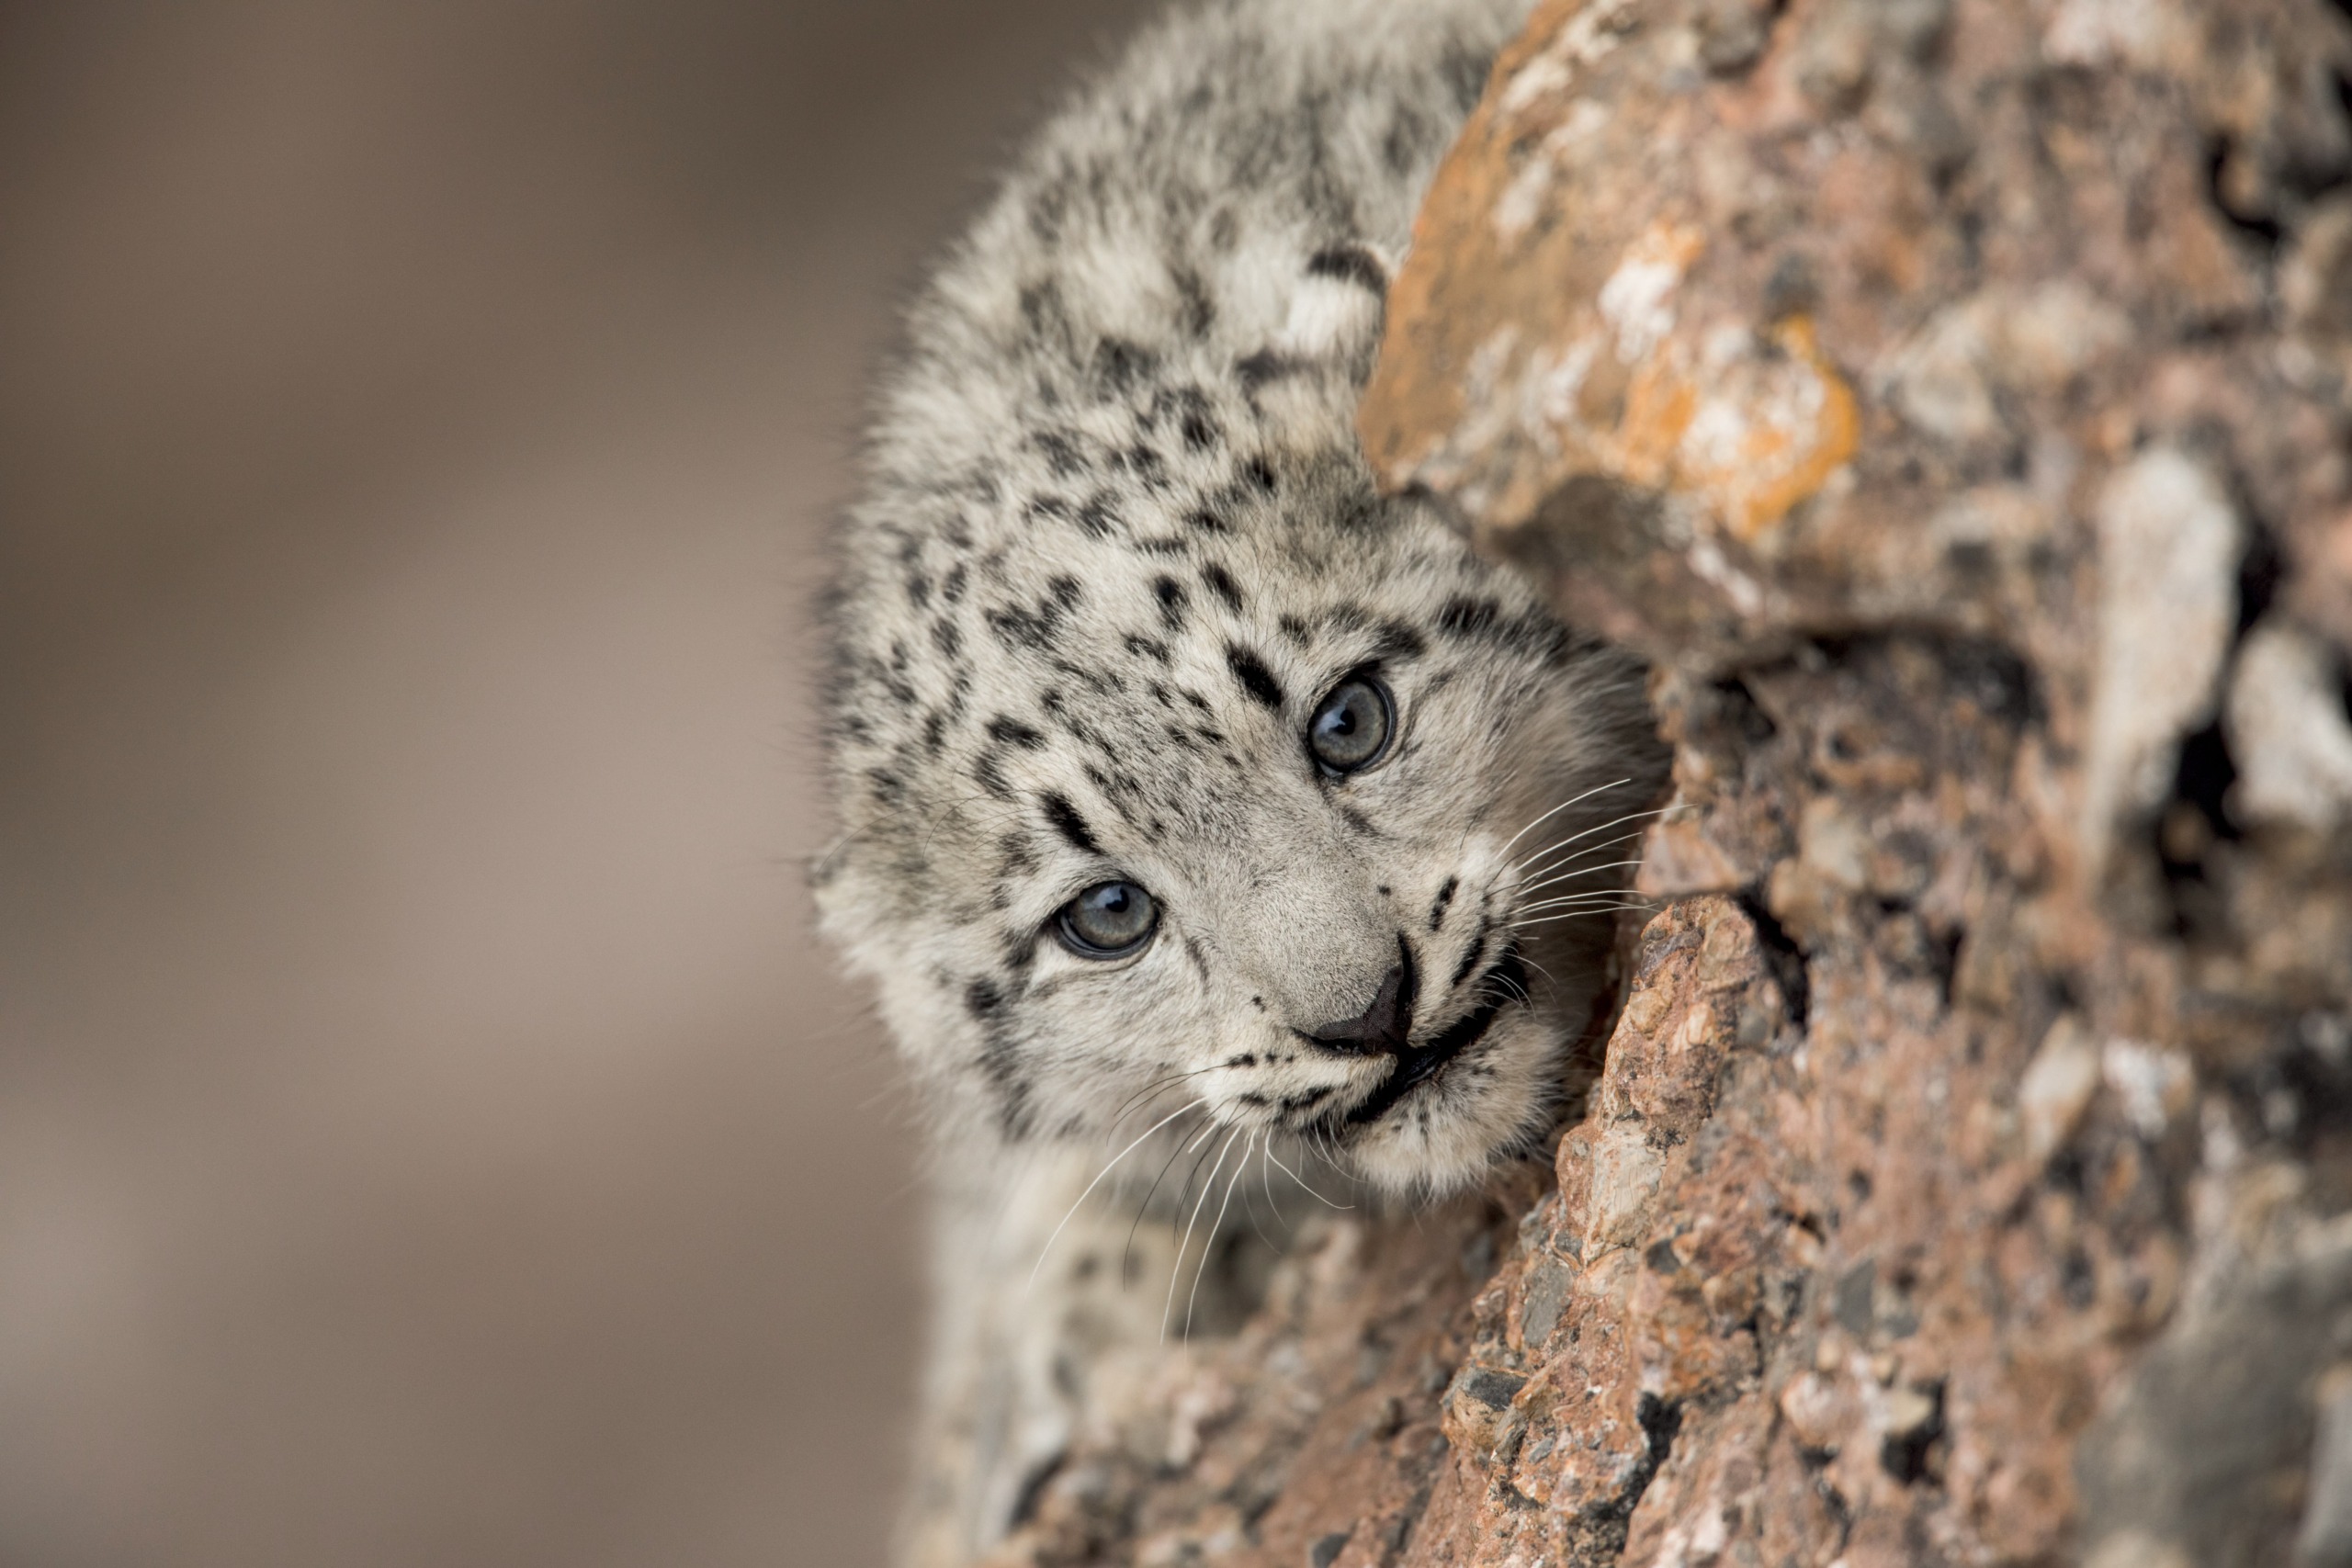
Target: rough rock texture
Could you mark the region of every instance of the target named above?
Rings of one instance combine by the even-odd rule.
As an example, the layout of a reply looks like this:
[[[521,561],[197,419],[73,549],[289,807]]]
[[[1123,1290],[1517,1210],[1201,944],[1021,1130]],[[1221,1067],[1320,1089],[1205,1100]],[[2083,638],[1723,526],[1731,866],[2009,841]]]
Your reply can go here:
[[[1591,1104],[1541,1167],[1412,1224],[1332,1216],[1239,1337],[1142,1364],[1113,1391],[1003,1562],[1424,1564],[2352,1563],[2352,6],[2314,0],[1556,0],[1510,52],[1423,212],[1360,425],[1385,481],[1440,496],[1478,543],[1540,573],[1564,612],[1645,652],[1676,763],[1676,807],[1649,836],[1642,885],[1662,911],[1628,938],[1626,998]]]

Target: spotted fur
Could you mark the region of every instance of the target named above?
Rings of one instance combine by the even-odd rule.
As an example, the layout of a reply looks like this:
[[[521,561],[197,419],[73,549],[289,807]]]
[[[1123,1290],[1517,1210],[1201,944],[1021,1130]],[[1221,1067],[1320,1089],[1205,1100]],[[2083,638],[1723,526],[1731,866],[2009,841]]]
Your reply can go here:
[[[1541,901],[1621,886],[1623,852],[1531,854],[1649,803],[1661,768],[1629,663],[1555,621],[1523,581],[1474,555],[1426,502],[1376,494],[1351,420],[1378,343],[1385,288],[1421,190],[1527,0],[1235,0],[1162,21],[1052,119],[912,310],[905,355],[882,389],[859,502],[841,536],[828,714],[841,836],[817,873],[827,931],[865,976],[935,1115],[940,1304],[910,1562],[965,1562],[1023,1515],[1101,1358],[1167,1329],[1196,1268],[1182,1315],[1205,1325],[1246,1303],[1250,1266],[1205,1206],[1227,1165],[1299,1204],[1310,1157],[1330,1180],[1408,1197],[1452,1190],[1542,1137],[1562,1104],[1565,1054],[1596,1000],[1601,922]],[[1393,694],[1397,734],[1377,766],[1340,778],[1315,765],[1303,738],[1315,705],[1344,677],[1371,672]],[[1138,953],[1108,962],[1077,955],[1055,937],[1057,913],[1084,887],[1119,878],[1150,890],[1160,926]],[[1359,1018],[1384,994],[1399,1008],[1402,1050],[1367,1049]],[[1118,1238],[1139,1211],[1190,1222]]]

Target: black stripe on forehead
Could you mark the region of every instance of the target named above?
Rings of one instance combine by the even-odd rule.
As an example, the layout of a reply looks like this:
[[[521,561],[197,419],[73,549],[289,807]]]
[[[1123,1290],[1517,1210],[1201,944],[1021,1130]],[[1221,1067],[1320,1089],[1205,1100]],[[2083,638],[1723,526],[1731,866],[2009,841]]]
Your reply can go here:
[[[1005,716],[997,716],[989,720],[986,728],[990,737],[998,741],[1013,745],[1024,750],[1037,750],[1045,744],[1045,737],[1032,726]]]
[[[1227,648],[1227,665],[1247,695],[1270,708],[1280,709],[1285,696],[1278,681],[1261,659],[1250,649],[1234,643]]]
[[[1100,855],[1102,851],[1085,820],[1068,798],[1057,792],[1049,792],[1041,798],[1040,807],[1049,824],[1073,847],[1084,852]]]
[[[1426,641],[1418,630],[1407,623],[1393,619],[1383,622],[1378,628],[1379,640],[1375,650],[1379,657],[1397,659],[1418,657],[1426,650]]]

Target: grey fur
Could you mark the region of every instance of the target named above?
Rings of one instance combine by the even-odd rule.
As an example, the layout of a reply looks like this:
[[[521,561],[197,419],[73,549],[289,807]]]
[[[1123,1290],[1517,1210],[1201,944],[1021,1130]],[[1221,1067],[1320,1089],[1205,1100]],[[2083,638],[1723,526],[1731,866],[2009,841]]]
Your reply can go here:
[[[859,502],[841,536],[829,708],[841,838],[817,872],[827,931],[878,987],[886,1017],[935,1115],[937,1307],[922,1456],[905,1557],[924,1564],[965,1562],[1005,1530],[1069,1436],[1072,1410],[1105,1356],[1153,1342],[1195,1269],[1209,1278],[1206,1323],[1246,1307],[1250,1270],[1207,1213],[1226,1166],[1270,1187],[1329,1149],[1363,1190],[1417,1195],[1451,1190],[1543,1137],[1568,1091],[1563,1057],[1596,998],[1604,922],[1533,908],[1556,895],[1618,888],[1625,847],[1578,863],[1529,852],[1650,803],[1662,768],[1630,663],[1555,623],[1525,582],[1474,556],[1425,504],[1376,495],[1351,421],[1378,343],[1384,290],[1424,186],[1527,0],[1239,0],[1164,19],[1052,119],[912,310],[905,357],[882,391]],[[1415,1045],[1486,1013],[1486,1032],[1382,1115],[1351,1121],[1398,1067],[1394,1057],[1327,1049],[1302,1033],[1361,1013],[1401,960],[1417,981]],[[1399,737],[1376,768],[1335,781],[1312,765],[1302,735],[1314,704],[1343,676],[1371,668],[1395,691]],[[1051,934],[1056,911],[1085,886],[1117,876],[1151,889],[1162,923],[1138,955],[1106,963],[1073,955]],[[1180,1223],[1140,1232],[1143,1266],[1120,1238],[1145,1205]],[[1513,942],[1528,962],[1527,996],[1497,978]],[[1166,1117],[1088,1197],[1102,1164]]]

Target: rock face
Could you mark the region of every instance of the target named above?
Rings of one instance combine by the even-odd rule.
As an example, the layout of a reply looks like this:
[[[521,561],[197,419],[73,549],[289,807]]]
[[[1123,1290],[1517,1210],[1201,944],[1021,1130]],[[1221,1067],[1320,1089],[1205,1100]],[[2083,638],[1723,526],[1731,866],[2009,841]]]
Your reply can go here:
[[[1542,1167],[1412,1224],[1331,1217],[1245,1331],[1109,1378],[1090,1434],[1001,1562],[1368,1564],[2352,1564],[2352,9],[2327,0],[1566,0],[1544,6],[1510,53],[1424,209],[1360,427],[1385,482],[1440,497],[1478,544],[1538,573],[1565,614],[1644,652],[1676,765],[1675,808],[1649,835],[1642,885],[1662,911],[1627,936],[1625,999],[1591,1103]]]

